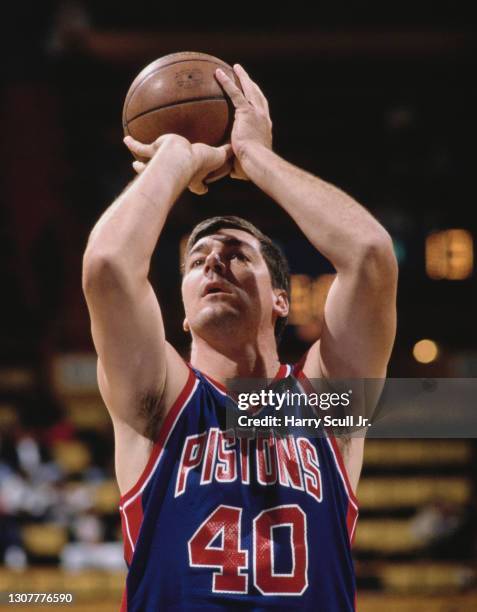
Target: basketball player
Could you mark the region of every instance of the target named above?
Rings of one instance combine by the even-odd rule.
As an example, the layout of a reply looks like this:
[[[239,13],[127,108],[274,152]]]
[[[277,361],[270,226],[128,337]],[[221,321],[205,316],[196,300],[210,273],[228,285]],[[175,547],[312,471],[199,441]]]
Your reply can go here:
[[[236,377],[280,379],[384,377],[395,336],[397,267],[389,234],[364,208],[336,187],[289,164],[272,151],[271,124],[266,98],[241,66],[234,67],[244,93],[219,69],[215,75],[236,107],[231,144],[216,148],[190,143],[179,135],[165,135],[149,146],[126,138],[128,149],[149,162],[134,162],[138,177],[105,212],[92,231],[84,257],[83,282],[98,359],[99,386],[114,426],[116,474],[121,494],[121,514],[128,574],[123,611],[185,610],[312,610],[316,612],[345,612],[355,607],[355,582],[350,548],[357,517],[356,489],[362,464],[363,439],[356,437],[344,443],[329,436],[314,438],[288,436],[251,439],[238,437],[224,425],[225,381]],[[160,307],[148,279],[150,261],[170,209],[185,188],[205,194],[207,177],[227,174],[233,162],[232,176],[249,179],[287,211],[317,250],[330,260],[338,273],[327,298],[322,336],[295,366],[280,364],[276,340],[289,312],[289,289],[286,262],[271,241],[252,225],[235,217],[209,219],[193,230],[185,254],[182,289],[185,312],[184,328],[192,337],[190,365],[166,341]]]

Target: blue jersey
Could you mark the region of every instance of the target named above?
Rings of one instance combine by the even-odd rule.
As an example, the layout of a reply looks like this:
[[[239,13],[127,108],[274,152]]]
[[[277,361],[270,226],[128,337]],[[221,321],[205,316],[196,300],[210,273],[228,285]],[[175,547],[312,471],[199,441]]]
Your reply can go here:
[[[336,442],[332,437],[281,436],[271,433],[265,437],[249,438],[236,436],[234,430],[225,428],[225,407],[229,399],[223,387],[198,371],[190,368],[188,382],[163,423],[145,470],[134,487],[121,498],[120,509],[128,573],[122,608],[124,612],[211,610],[283,610],[312,610],[316,612],[346,612],[355,610],[355,581],[351,548],[357,517],[357,503],[349,484]],[[303,383],[304,376],[299,367],[282,365],[276,378],[292,376]]]

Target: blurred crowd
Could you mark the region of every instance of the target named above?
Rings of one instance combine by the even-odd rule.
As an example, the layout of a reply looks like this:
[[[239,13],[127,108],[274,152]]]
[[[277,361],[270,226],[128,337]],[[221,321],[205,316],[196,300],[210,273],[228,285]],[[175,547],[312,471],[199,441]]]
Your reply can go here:
[[[67,569],[101,568],[110,569],[124,568],[118,508],[118,493],[113,477],[113,448],[110,434],[99,431],[78,431],[66,420],[41,424],[37,414],[34,425],[25,421],[9,406],[1,410],[2,422],[0,433],[0,555],[6,567],[20,569],[32,564],[58,565]],[[34,409],[41,412],[42,407],[40,402]]]

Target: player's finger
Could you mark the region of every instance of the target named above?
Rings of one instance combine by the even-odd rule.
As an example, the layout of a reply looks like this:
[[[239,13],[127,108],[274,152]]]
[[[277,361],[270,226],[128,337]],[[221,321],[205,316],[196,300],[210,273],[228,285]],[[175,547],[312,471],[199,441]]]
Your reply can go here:
[[[237,158],[236,160],[235,158],[233,167],[230,173],[230,178],[241,180],[248,181],[249,179],[243,170],[243,168]]]
[[[146,168],[146,164],[142,162],[135,160],[132,164],[134,170],[139,174]]]
[[[204,180],[205,184],[210,184],[217,181],[226,176],[230,174],[233,164],[232,159],[228,159],[222,166],[208,175]]]
[[[215,74],[219,82],[230,98],[233,104],[236,108],[242,107],[248,104],[247,99],[234,82],[221,69],[217,69]]]
[[[193,181],[188,187],[189,190],[193,193],[197,195],[203,195],[207,193],[208,191],[208,187],[201,181]]]
[[[203,178],[204,182],[207,183],[215,182],[215,180],[218,180],[229,173],[232,166],[233,151],[232,144],[228,143],[219,147],[214,147],[210,152],[210,147],[203,145],[201,146],[207,147],[210,153],[213,152],[213,156],[209,158],[210,162],[209,167],[214,169],[209,173],[205,179]]]
[[[232,158],[234,154],[232,146],[230,143],[228,143],[217,148],[219,152],[220,150],[220,154],[223,159],[223,163],[224,163]]]
[[[261,107],[267,111],[268,114],[269,108],[268,101],[260,88],[250,77],[244,68],[239,64],[235,64],[233,67],[234,71],[238,76],[243,90],[247,98],[255,105]]]
[[[239,79],[244,93],[247,100],[251,102],[255,105],[260,101],[257,98],[256,92],[253,81],[250,78],[246,72],[239,64],[235,64],[233,68]]]
[[[155,151],[154,146],[150,144],[145,144],[141,143],[128,135],[123,140],[128,149],[135,155],[139,157],[147,158],[151,158]]]

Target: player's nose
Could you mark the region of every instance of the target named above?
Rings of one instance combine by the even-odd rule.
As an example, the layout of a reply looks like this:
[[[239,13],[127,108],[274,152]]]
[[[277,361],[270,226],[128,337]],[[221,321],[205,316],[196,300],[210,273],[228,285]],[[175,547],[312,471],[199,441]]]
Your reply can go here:
[[[222,275],[225,271],[225,264],[217,251],[211,251],[207,256],[205,260],[204,273],[207,274],[211,272],[215,272]]]

